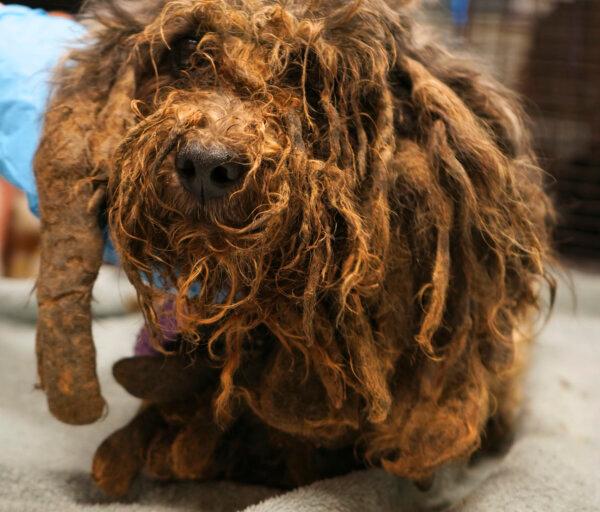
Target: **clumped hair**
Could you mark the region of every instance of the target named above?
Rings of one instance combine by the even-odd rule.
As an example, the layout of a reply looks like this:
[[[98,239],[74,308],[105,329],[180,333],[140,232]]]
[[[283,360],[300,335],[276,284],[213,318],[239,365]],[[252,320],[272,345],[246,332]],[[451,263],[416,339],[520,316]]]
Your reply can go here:
[[[37,162],[38,181],[44,189],[45,164],[68,134],[56,131],[56,122],[67,128],[84,112],[85,124],[74,137],[86,166],[69,180],[90,196],[85,216],[96,219],[105,189],[111,235],[124,268],[134,286],[157,349],[162,350],[157,305],[173,298],[178,329],[188,348],[203,347],[220,372],[211,402],[215,421],[225,430],[243,407],[271,428],[322,446],[353,445],[365,461],[412,480],[425,480],[445,462],[468,457],[480,444],[485,424],[495,417],[507,422],[516,411],[514,383],[545,282],[552,290],[550,236],[553,214],[517,100],[510,92],[434,44],[416,43],[406,1],[395,11],[381,0],[278,2],[259,0],[170,0],[137,15],[108,2],[91,2],[87,10],[98,23],[95,44],[73,52],[61,74]],[[248,170],[241,188],[227,199],[203,206],[191,201],[174,179],[172,157],[188,134],[215,139],[234,150]],[[244,354],[257,327],[271,332],[274,345],[260,368],[248,371]],[[186,70],[174,74],[171,57],[179,39],[192,34],[199,42]],[[69,229],[70,218],[57,219],[51,197],[41,192],[42,220],[50,218]],[[41,316],[41,354],[52,354],[50,327]],[[89,272],[78,275],[87,295],[93,281]],[[51,274],[56,256],[47,247],[43,255]],[[64,279],[58,271],[48,278],[56,289]],[[69,421],[68,407],[56,413]],[[69,154],[72,168],[83,163]],[[99,265],[99,249],[90,257]]]

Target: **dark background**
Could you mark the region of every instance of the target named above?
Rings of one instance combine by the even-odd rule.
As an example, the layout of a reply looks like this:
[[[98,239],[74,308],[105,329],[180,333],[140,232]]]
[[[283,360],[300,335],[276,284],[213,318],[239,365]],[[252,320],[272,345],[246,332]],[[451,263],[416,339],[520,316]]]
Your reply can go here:
[[[4,0],[5,3],[19,4],[34,8],[42,8],[49,11],[53,11],[55,10],[73,13],[77,12],[82,2],[78,1],[71,0],[45,1],[16,1]]]

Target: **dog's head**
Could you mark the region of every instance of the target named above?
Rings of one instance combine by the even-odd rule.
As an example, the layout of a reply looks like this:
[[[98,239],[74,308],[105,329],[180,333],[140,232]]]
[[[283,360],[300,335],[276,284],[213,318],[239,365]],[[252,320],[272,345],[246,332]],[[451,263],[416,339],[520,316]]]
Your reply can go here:
[[[294,3],[212,0],[166,2],[156,17],[124,42],[131,49],[127,64],[136,68],[132,93],[138,118],[118,147],[116,168],[111,176],[111,229],[123,260],[147,307],[159,291],[177,290],[180,327],[192,337],[200,323],[216,322],[233,316],[238,329],[227,328],[227,333],[240,332],[263,322],[305,326],[292,336],[313,338],[315,310],[327,308],[327,317],[332,323],[347,310],[355,311],[359,302],[377,294],[384,278],[389,241],[390,191],[397,177],[390,162],[396,151],[397,130],[395,114],[408,91],[404,75],[394,72],[406,55],[402,19],[383,2],[350,2]]]

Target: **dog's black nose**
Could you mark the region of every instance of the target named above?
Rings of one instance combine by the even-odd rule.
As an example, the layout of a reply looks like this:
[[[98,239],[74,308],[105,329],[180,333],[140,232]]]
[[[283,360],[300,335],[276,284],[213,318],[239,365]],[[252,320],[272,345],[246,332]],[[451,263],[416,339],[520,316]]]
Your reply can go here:
[[[233,190],[242,180],[244,173],[244,166],[235,162],[235,154],[221,147],[208,147],[198,144],[187,144],[176,155],[176,168],[183,186],[197,197],[202,202],[225,196]]]

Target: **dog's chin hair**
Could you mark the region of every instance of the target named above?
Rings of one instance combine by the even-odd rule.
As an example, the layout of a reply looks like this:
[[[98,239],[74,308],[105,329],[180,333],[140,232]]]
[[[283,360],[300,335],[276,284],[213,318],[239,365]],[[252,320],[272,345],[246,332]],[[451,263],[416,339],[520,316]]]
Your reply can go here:
[[[175,207],[181,211],[182,216],[188,219],[191,226],[195,226],[202,225],[208,228],[212,228],[216,233],[221,225],[233,229],[240,229],[252,222],[252,215],[247,212],[250,210],[244,202],[237,200],[232,200],[227,197],[213,199],[208,203],[203,203],[191,194],[184,191],[181,195],[181,199],[174,201]]]

